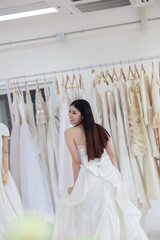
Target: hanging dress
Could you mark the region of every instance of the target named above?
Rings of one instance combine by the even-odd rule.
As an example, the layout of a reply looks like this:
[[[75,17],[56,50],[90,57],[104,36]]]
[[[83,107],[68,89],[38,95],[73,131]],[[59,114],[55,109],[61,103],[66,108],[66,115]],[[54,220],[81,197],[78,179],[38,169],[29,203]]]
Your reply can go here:
[[[123,117],[124,127],[126,142],[130,160],[132,173],[136,191],[136,195],[138,202],[137,201],[137,206],[144,214],[146,211],[150,206],[148,201],[146,195],[143,183],[142,173],[141,168],[139,164],[138,160],[131,150],[131,147],[129,135],[129,128],[128,119],[129,105],[127,92],[127,88],[126,83],[125,83],[121,81],[119,84],[120,95],[122,111]]]
[[[21,121],[18,106],[18,97],[16,93],[13,94],[12,112],[14,119],[13,125],[11,133],[10,158],[10,169],[12,176],[19,191],[19,193],[21,193],[20,182],[20,123]]]
[[[18,105],[22,121],[20,129],[20,163],[21,185],[21,190],[23,205],[25,209],[46,214],[49,217],[53,218],[53,211],[52,207],[51,198],[45,174],[39,154],[40,154],[39,146],[37,142],[34,138],[28,125],[26,121],[25,116],[22,97],[20,94],[19,99],[19,105]]]
[[[157,130],[158,132],[157,140],[159,151],[160,149],[160,84],[157,79],[156,74],[154,69],[152,73],[151,86],[151,95],[153,110],[153,115],[154,113],[153,120],[153,128]]]
[[[46,127],[47,121],[47,116],[45,107],[43,97],[42,99],[41,91],[37,89],[36,90],[36,121],[37,127],[38,139],[40,150],[40,154],[43,165],[47,179],[48,185],[49,185],[49,189],[51,189],[51,186],[49,172],[48,158],[47,153],[47,125]]]
[[[153,156],[148,132],[144,122],[142,106],[141,98],[140,89],[139,85],[137,85],[135,91],[136,89],[136,94],[138,101],[140,112],[140,117],[143,130],[145,139],[147,144],[147,153],[144,159],[144,156],[143,159],[143,164],[144,178],[146,193],[148,198],[156,199],[160,200],[160,178],[158,172],[158,168],[156,162],[156,161]]]
[[[117,131],[118,129],[118,158],[120,170],[124,184],[125,185],[129,195],[130,199],[133,203],[137,204],[137,200],[135,186],[133,179],[133,173],[132,175],[131,165],[130,161],[127,147],[126,142],[125,136],[123,119],[122,114],[121,104],[119,92],[118,88],[114,83],[113,88],[113,92],[115,100],[116,111],[117,127],[118,125]]]
[[[26,90],[26,103],[27,117],[28,123],[29,125],[34,138],[37,140],[38,140],[37,128],[36,128],[34,115],[33,108],[33,104],[32,102],[30,93],[28,87]]]
[[[116,161],[117,161],[116,163],[119,170],[119,163],[118,159],[119,161],[118,145],[118,130],[117,121],[115,115],[115,101],[113,95],[111,91],[107,91],[107,99],[109,110],[109,121],[111,132],[112,139],[113,143],[114,153],[115,151]]]
[[[129,132],[131,145],[131,149],[135,156],[143,156],[147,154],[147,148],[146,139],[145,139],[141,121],[140,116],[140,112],[136,95],[134,82],[132,82],[132,86],[129,89],[130,104],[131,106],[129,112],[128,120],[129,126]]]
[[[55,117],[54,116],[53,105],[51,97],[49,93],[49,90],[47,86],[45,84],[44,90],[45,94],[47,111],[48,115],[48,120],[47,139],[47,152],[48,158],[49,170],[51,186],[51,190],[53,201],[54,209],[55,211],[58,201],[59,197],[58,196],[58,172],[57,167],[59,158],[58,157],[58,144],[59,142],[58,137],[59,139],[58,129],[56,125]]]
[[[74,183],[73,176],[72,159],[66,144],[64,136],[64,132],[67,128],[71,127],[71,125],[69,121],[68,113],[69,109],[69,104],[68,95],[66,91],[65,90],[65,86],[62,86],[61,93],[60,105],[59,112],[60,119],[59,132],[59,152],[58,171],[58,191],[60,196],[70,187],[72,187]]]
[[[155,133],[152,125],[153,115],[153,109],[151,105],[150,90],[151,87],[150,86],[149,79],[147,75],[145,75],[143,71],[141,71],[140,82],[141,97],[142,99],[142,105],[144,117],[144,122],[148,130],[149,135],[152,149],[153,157],[159,158],[160,154],[157,145]],[[160,102],[160,99],[159,100]]]
[[[61,199],[55,217],[55,224],[53,236],[53,240],[62,239],[67,239],[72,240],[76,239],[121,240],[148,240],[140,225],[139,220],[140,220],[141,214],[137,208],[130,202],[123,183],[122,182],[120,174],[116,167],[113,166],[109,157],[105,150],[101,158],[95,158],[94,160],[88,161],[88,159],[85,146],[77,146],[77,150],[81,161],[80,170],[75,185],[71,194],[65,193]]]
[[[8,180],[6,185],[3,185],[2,177],[3,171],[4,173],[3,162],[3,141],[2,137],[5,136],[9,137],[9,131],[6,125],[0,123],[0,170],[1,168],[0,175],[0,231],[2,231],[4,226],[11,220],[12,220],[19,217],[23,214],[22,204],[20,196],[17,188],[11,175],[9,171],[8,172]]]

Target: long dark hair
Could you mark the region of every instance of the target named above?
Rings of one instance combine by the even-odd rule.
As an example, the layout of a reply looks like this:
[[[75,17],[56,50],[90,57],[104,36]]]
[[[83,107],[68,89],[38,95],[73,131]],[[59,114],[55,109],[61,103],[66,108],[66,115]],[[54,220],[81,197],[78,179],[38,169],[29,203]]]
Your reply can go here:
[[[106,146],[110,136],[108,132],[101,126],[100,125],[95,123],[93,115],[90,104],[85,100],[83,99],[77,99],[70,104],[70,106],[73,106],[79,110],[83,116],[82,123],[84,129],[86,140],[86,146],[88,158],[88,160],[92,160],[96,158],[100,158],[102,155]]]

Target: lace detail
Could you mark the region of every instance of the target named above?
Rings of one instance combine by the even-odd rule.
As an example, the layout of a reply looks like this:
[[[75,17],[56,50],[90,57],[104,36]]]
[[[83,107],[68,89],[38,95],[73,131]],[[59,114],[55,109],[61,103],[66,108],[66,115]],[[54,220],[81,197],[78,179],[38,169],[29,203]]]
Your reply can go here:
[[[27,113],[28,117],[27,115],[28,122],[32,131],[33,135],[35,139],[38,139],[37,131],[35,123],[34,115],[33,110],[33,104],[31,98],[30,93],[27,89],[26,94],[26,105]]]
[[[152,124],[154,129],[159,128],[160,128],[160,110],[158,111],[154,114],[154,115]]]
[[[133,153],[137,156],[141,155],[145,155],[147,152],[146,142],[144,136],[142,126],[140,120],[139,110],[138,109],[130,112],[128,117],[129,129],[131,141],[131,149]]]
[[[43,124],[47,123],[47,114],[46,114],[44,101],[43,99],[40,91],[36,90],[36,119],[37,125]]]

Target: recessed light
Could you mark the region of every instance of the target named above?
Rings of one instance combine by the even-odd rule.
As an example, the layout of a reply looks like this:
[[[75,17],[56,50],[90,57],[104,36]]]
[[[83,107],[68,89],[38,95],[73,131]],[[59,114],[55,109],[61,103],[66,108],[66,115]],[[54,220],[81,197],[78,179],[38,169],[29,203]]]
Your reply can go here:
[[[4,21],[16,19],[28,17],[41,15],[46,14],[57,12],[58,12],[58,10],[52,7],[53,8],[48,8],[42,9],[31,11],[23,12],[12,14],[0,16],[0,21]]]

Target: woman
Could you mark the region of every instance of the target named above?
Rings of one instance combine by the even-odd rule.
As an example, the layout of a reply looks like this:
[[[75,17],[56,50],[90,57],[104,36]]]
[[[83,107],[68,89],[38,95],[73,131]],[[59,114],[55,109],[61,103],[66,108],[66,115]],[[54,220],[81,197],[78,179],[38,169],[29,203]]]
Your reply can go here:
[[[53,239],[62,239],[69,240],[81,237],[86,237],[91,239],[108,240],[148,240],[139,223],[141,215],[138,209],[130,202],[121,179],[120,174],[115,166],[115,158],[111,143],[110,137],[107,131],[101,126],[95,123],[94,120],[91,108],[88,102],[82,99],[78,99],[71,103],[69,110],[70,123],[75,127],[65,130],[65,140],[73,160],[74,186],[68,189],[68,192],[63,195],[56,213],[54,235]]]

